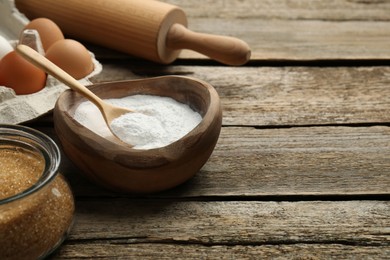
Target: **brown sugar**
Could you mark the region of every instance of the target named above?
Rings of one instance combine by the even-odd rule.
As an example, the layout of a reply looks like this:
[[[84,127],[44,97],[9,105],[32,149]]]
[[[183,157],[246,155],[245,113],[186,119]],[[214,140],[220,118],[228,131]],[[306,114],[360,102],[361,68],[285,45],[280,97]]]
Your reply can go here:
[[[74,200],[70,189],[67,183],[59,173],[53,180],[40,189],[20,199],[15,200],[11,202],[0,204],[0,259],[35,259],[46,255],[58,246],[64,239],[72,223],[74,210]],[[22,193],[40,180],[45,168],[45,158],[38,152],[28,150],[17,147],[10,147],[0,144],[0,202],[14,195]]]
[[[23,149],[18,148],[14,146],[2,146],[0,150],[0,200],[17,194],[25,190],[38,181],[43,172],[45,164],[43,157],[36,153]]]

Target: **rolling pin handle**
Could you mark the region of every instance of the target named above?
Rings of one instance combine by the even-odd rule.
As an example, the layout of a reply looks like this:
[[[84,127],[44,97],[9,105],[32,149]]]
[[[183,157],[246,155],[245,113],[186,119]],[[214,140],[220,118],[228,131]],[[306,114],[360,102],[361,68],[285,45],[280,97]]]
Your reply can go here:
[[[168,32],[166,42],[166,46],[171,49],[177,50],[182,49],[188,49],[196,51],[224,64],[237,66],[245,64],[250,59],[251,51],[247,43],[239,39],[232,37],[193,32],[182,25],[177,23],[172,25]]]

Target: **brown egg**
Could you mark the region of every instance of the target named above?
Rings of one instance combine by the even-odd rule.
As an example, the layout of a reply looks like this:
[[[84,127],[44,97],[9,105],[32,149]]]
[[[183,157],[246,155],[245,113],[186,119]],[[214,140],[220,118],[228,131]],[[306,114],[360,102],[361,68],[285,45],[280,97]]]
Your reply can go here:
[[[0,85],[8,87],[13,89],[17,95],[29,94],[34,93],[44,88],[46,81],[47,74],[43,70],[39,69],[23,58],[16,53],[16,51],[12,51],[2,58],[0,62]]]
[[[64,39],[64,36],[61,30],[52,20],[45,18],[38,18],[33,20],[24,27],[24,30],[29,29],[33,29],[37,30],[41,39],[43,47],[45,51],[53,44],[58,41]]]
[[[86,76],[92,72],[94,68],[94,66],[91,55],[85,47],[80,43],[74,40],[69,39],[65,39],[56,42],[48,49],[46,53],[46,57],[55,64],[61,68],[76,79],[80,79]]]

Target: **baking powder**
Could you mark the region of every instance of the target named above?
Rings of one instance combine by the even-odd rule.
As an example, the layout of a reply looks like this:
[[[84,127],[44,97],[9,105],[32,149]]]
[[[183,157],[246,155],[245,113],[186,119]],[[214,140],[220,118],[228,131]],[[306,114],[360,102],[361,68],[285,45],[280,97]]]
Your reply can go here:
[[[176,141],[184,136],[199,124],[202,119],[201,115],[191,109],[188,105],[178,102],[172,98],[148,95],[134,95],[116,99],[106,99],[105,101],[114,105],[131,109],[135,112],[125,114],[115,119],[111,123],[111,127],[115,134],[123,141],[132,145],[136,149],[150,149],[162,147]],[[74,118],[81,124],[98,134],[108,139],[112,139],[113,135],[107,126],[100,112],[96,106],[88,100],[79,105],[75,112]]]

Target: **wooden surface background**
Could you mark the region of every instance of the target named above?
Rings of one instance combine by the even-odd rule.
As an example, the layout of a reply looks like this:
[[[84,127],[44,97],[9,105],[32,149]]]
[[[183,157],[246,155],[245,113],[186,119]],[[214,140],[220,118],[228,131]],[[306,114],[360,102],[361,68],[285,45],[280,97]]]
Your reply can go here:
[[[183,185],[162,193],[146,195],[116,194],[96,186],[84,178],[71,162],[65,158],[60,169],[69,180],[75,195],[77,208],[75,225],[62,247],[53,255],[53,259],[95,258],[116,259],[251,259],[266,258],[299,259],[390,259],[390,1],[336,0],[279,0],[271,1],[248,0],[186,1],[172,0],[167,2],[181,6],[188,15],[190,29],[202,32],[235,36],[247,41],[253,52],[252,59],[247,65],[240,67],[223,66],[191,51],[184,51],[175,63],[167,66],[141,60],[95,46],[89,46],[103,65],[105,70],[92,81],[99,82],[176,74],[192,76],[209,82],[216,88],[221,97],[224,115],[222,132],[216,148],[209,161],[195,177]],[[56,138],[50,119],[29,124]]]

